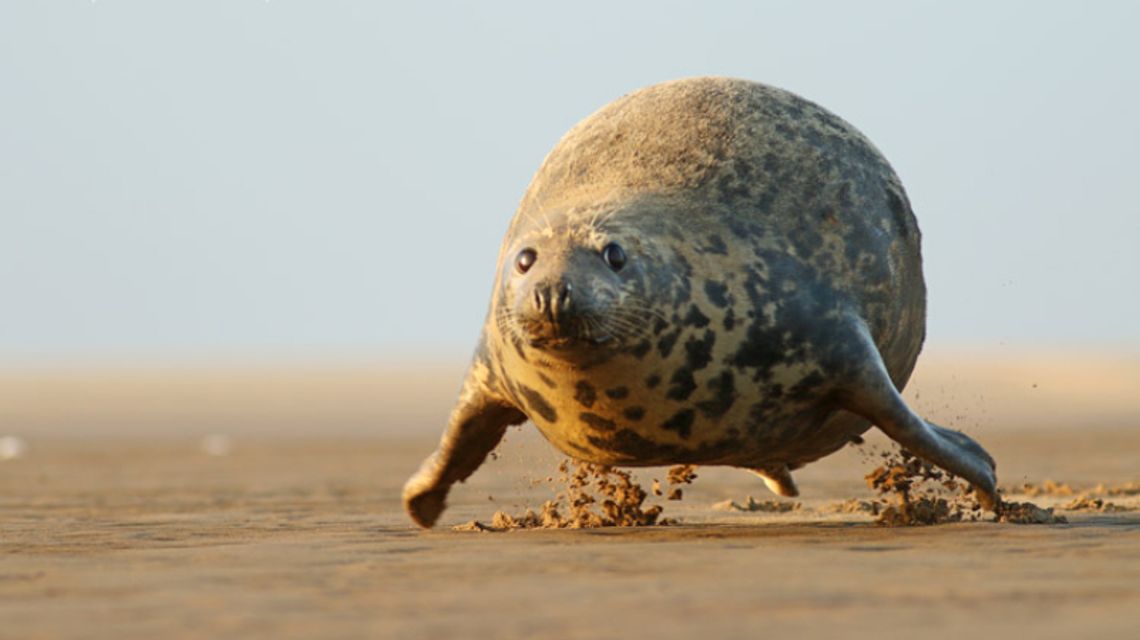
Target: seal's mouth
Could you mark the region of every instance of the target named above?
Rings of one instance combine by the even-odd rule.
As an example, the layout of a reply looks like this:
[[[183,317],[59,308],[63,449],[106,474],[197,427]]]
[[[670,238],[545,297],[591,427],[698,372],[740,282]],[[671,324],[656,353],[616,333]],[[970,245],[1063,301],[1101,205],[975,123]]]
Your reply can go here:
[[[544,351],[559,352],[570,352],[585,349],[602,348],[613,344],[615,340],[611,335],[587,336],[577,336],[531,337],[528,342],[531,347]]]
[[[495,321],[502,334],[518,345],[545,354],[552,359],[576,365],[606,359],[644,342],[644,335],[650,325],[648,318],[657,317],[651,313],[642,313],[612,305],[584,307],[580,306],[572,312],[554,314],[540,313],[526,306],[502,305],[495,310]]]
[[[550,362],[576,369],[586,369],[607,361],[620,351],[620,340],[609,334],[594,334],[592,335],[558,335],[532,336],[524,339],[530,348],[539,353]]]
[[[537,321],[520,323],[521,334],[530,347],[549,353],[562,355],[595,352],[615,347],[619,342],[616,337],[601,324],[587,316],[578,316],[571,318],[565,318],[558,320],[543,318]]]

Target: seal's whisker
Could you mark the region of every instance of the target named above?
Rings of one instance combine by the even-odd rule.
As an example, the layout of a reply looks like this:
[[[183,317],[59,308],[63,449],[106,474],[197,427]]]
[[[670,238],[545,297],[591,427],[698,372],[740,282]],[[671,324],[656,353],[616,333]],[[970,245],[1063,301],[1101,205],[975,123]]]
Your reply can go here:
[[[639,329],[646,326],[644,321],[641,317],[613,314],[609,316],[606,316],[605,321],[631,329]]]
[[[619,322],[631,327],[642,328],[647,330],[653,325],[648,318],[636,313],[615,313],[611,314],[610,318],[615,322]]]
[[[606,332],[619,339],[619,341],[627,341],[644,333],[644,330],[639,326],[617,320],[617,319],[607,318],[600,321],[601,326],[605,328]]]
[[[611,324],[625,328],[635,329],[643,326],[642,322],[635,318],[631,317],[626,317],[614,314],[605,318],[603,321]]]
[[[623,300],[615,309],[622,313],[627,313],[639,316],[649,315],[664,320],[666,319],[664,313],[638,296],[629,296]]]

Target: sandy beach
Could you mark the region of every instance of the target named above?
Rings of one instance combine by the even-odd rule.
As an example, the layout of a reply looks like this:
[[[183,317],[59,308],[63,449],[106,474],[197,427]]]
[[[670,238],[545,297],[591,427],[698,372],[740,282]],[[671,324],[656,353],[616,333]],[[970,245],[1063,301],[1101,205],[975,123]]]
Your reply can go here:
[[[437,439],[462,368],[451,366],[396,371],[353,367],[11,372],[0,376],[1,435],[18,437],[27,450],[0,463],[0,638],[309,637],[446,638],[746,637],[960,637],[972,633],[1017,637],[1128,637],[1140,622],[1140,494],[1109,491],[1140,480],[1140,358],[1107,354],[1000,354],[936,351],[924,358],[907,395],[928,417],[967,430],[995,454],[1001,484],[1011,492],[1052,480],[1072,487],[1019,497],[1058,510],[1068,524],[1012,525],[987,521],[904,528],[878,527],[869,514],[832,512],[834,504],[873,497],[863,479],[887,443],[877,436],[799,471],[799,507],[781,513],[720,511],[717,502],[772,499],[758,479],[740,470],[702,468],[680,502],[651,497],[677,525],[645,528],[460,532],[452,526],[539,506],[559,489],[553,478],[561,458],[527,426],[511,431],[495,457],[455,491],[440,526],[428,532],[415,529],[400,509],[399,488]],[[1083,492],[1116,507],[1062,509]],[[664,476],[663,468],[637,471],[644,485]]]

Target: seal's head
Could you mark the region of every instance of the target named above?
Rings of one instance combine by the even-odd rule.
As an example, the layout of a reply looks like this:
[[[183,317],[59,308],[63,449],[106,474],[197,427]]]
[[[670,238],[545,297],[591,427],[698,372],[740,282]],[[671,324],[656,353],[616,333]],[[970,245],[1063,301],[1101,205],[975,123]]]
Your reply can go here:
[[[655,261],[638,237],[635,225],[623,224],[624,216],[611,214],[607,216],[571,214],[549,216],[514,229],[504,249],[500,273],[496,320],[502,335],[559,359],[576,359],[619,351],[640,340],[646,329],[647,299],[647,272]]]

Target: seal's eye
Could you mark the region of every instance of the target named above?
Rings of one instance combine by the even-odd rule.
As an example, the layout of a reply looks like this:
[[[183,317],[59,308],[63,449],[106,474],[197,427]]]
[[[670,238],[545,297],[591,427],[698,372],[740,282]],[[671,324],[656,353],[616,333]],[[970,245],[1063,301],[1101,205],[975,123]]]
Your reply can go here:
[[[516,261],[516,267],[520,273],[526,273],[533,265],[537,258],[536,252],[530,248],[526,248],[519,252]]]
[[[621,246],[616,243],[608,243],[602,250],[602,256],[607,265],[614,271],[619,271],[626,265],[626,255]]]

